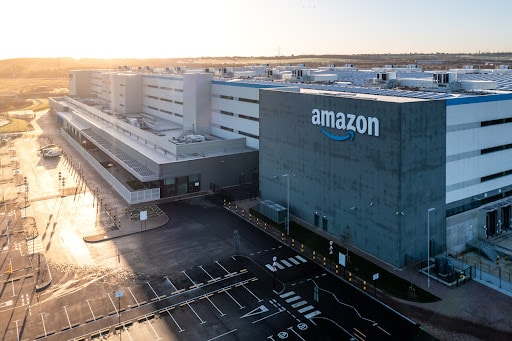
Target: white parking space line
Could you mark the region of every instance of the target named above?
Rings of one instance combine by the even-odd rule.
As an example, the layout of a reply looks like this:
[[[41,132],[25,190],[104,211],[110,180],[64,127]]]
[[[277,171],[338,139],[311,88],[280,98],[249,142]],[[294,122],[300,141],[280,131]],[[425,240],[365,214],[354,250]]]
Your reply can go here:
[[[119,314],[118,310],[111,297],[109,293],[107,293],[108,296],[112,304],[113,305],[117,315],[118,314]]]
[[[295,303],[291,305],[293,309],[294,308],[297,308],[302,306],[308,303],[307,301],[303,300],[302,301]]]
[[[47,333],[44,320],[43,313],[40,313],[42,321],[44,333],[46,337],[47,335]]]
[[[194,282],[188,275],[185,271],[181,271],[192,283],[193,285],[189,288],[194,288],[200,286]]]
[[[243,306],[227,291],[230,289],[223,289],[218,292],[223,292],[227,294],[239,307],[241,309],[245,308],[245,306]]]
[[[213,280],[215,278],[209,274],[202,266],[201,264],[199,267],[199,268],[205,272],[210,278],[211,279]]]
[[[70,320],[69,315],[67,311],[66,306],[63,306],[64,309],[66,314],[67,319],[69,326],[70,330],[72,327]]]
[[[150,284],[151,283],[147,282],[146,283],[150,288],[154,294],[156,298],[157,297],[158,298],[159,296],[158,295]]]
[[[306,263],[307,261],[307,260],[299,255],[298,255],[296,256],[294,257],[303,263]]]
[[[223,266],[217,261],[214,262],[219,266],[225,271],[226,271],[227,274],[231,273]]]
[[[212,305],[221,315],[220,315],[221,317],[227,315],[225,314],[211,301],[210,296],[213,296],[211,295],[207,295],[203,297],[201,297],[208,300]]]
[[[283,259],[284,260],[279,261],[282,262],[285,266],[289,267],[292,267],[293,265],[289,262]]]
[[[288,259],[288,260],[296,265],[298,265],[301,263],[295,259],[296,258],[291,257],[289,258]]]
[[[217,336],[210,339],[207,341],[212,341],[220,338],[237,331],[237,329],[234,329]]]
[[[93,311],[91,307],[88,299],[86,299],[86,301],[91,312],[93,319],[94,320],[96,320],[96,318]]]
[[[189,303],[190,302],[185,302],[187,303],[182,304],[182,306],[185,305],[187,305],[196,316],[201,322],[201,324],[203,324],[207,322],[201,319],[201,318]]]
[[[169,309],[167,309],[167,312],[168,314],[174,322],[179,329],[179,332],[183,332],[185,330],[181,328],[181,327],[177,322],[171,313]]]
[[[127,334],[130,340],[130,341],[134,341],[133,340],[127,328],[126,329],[126,325],[123,325],[123,328],[124,330]]]
[[[132,296],[135,301],[138,307],[139,305],[140,307],[139,303],[131,290],[129,286],[128,289],[128,290]]]
[[[161,340],[161,339],[157,333],[153,326],[146,317],[146,321],[148,325],[149,325],[156,337],[155,341],[156,340]]]
[[[241,286],[247,290],[252,296],[258,300],[258,302],[260,302],[264,300],[262,299],[261,299],[258,297],[250,290],[243,284]]]
[[[307,306],[298,310],[298,312],[302,314],[303,313],[308,311],[314,309],[314,307],[310,305],[308,306]]]
[[[178,291],[178,290],[174,285],[169,279],[167,276],[164,276],[164,277],[169,284],[174,288],[174,291]]]

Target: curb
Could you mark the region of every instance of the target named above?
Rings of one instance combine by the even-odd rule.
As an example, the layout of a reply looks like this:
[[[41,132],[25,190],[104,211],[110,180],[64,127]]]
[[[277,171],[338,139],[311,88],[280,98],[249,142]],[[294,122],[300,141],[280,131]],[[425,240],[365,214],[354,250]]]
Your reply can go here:
[[[104,241],[113,239],[144,232],[150,230],[158,228],[163,226],[170,221],[169,217],[165,214],[165,219],[160,218],[162,221],[151,227],[140,230],[123,232],[127,229],[119,230],[114,232],[101,234],[97,235],[87,236],[83,236],[83,240],[88,243],[98,243]],[[152,219],[155,219],[163,216],[162,215],[159,216]]]
[[[37,293],[44,290],[50,286],[52,282],[52,276],[46,260],[46,256],[43,254],[39,253],[39,256],[37,257],[44,257],[44,270],[41,272],[43,273],[46,271],[48,274],[48,280],[40,284],[37,284],[40,275],[38,276],[35,287]]]

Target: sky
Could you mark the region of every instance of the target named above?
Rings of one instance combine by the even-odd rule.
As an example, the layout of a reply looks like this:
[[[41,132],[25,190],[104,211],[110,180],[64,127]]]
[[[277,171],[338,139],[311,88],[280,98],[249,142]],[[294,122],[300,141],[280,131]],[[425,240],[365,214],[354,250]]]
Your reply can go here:
[[[305,0],[132,0],[3,0],[0,13],[0,59],[50,57],[95,58],[156,58],[221,57],[242,56],[247,57],[316,54],[446,53],[512,52],[511,25],[512,1],[506,0]]]

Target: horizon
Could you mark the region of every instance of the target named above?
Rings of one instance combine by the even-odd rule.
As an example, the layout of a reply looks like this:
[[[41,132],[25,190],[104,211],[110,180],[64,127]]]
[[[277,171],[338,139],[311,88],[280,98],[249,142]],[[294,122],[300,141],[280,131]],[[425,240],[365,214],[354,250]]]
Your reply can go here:
[[[503,53],[512,50],[512,42],[505,36],[508,29],[508,15],[512,10],[512,2],[489,0],[484,9],[477,0],[430,1],[428,6],[415,2],[368,0],[364,2],[321,0],[291,0],[250,2],[242,0],[224,0],[217,2],[199,0],[192,3],[184,1],[170,3],[148,0],[141,5],[127,6],[124,2],[91,0],[69,12],[69,2],[62,0],[49,0],[43,3],[36,0],[21,2],[8,2],[4,13],[11,13],[0,22],[0,30],[13,33],[4,37],[0,60],[24,58],[125,59],[162,59],[239,57],[244,58],[314,55],[452,54]]]

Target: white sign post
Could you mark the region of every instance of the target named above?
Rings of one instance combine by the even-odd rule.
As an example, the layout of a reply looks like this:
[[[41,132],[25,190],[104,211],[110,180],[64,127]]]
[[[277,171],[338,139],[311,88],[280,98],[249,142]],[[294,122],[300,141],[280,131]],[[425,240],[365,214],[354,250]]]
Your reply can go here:
[[[379,273],[375,273],[374,275],[373,273],[373,277],[375,292],[375,296],[377,293],[376,280],[379,279]]]
[[[144,226],[147,227],[146,223],[147,219],[147,210],[143,211],[140,211],[139,216],[140,216],[141,226],[141,231],[142,229],[142,223],[144,220]]]

